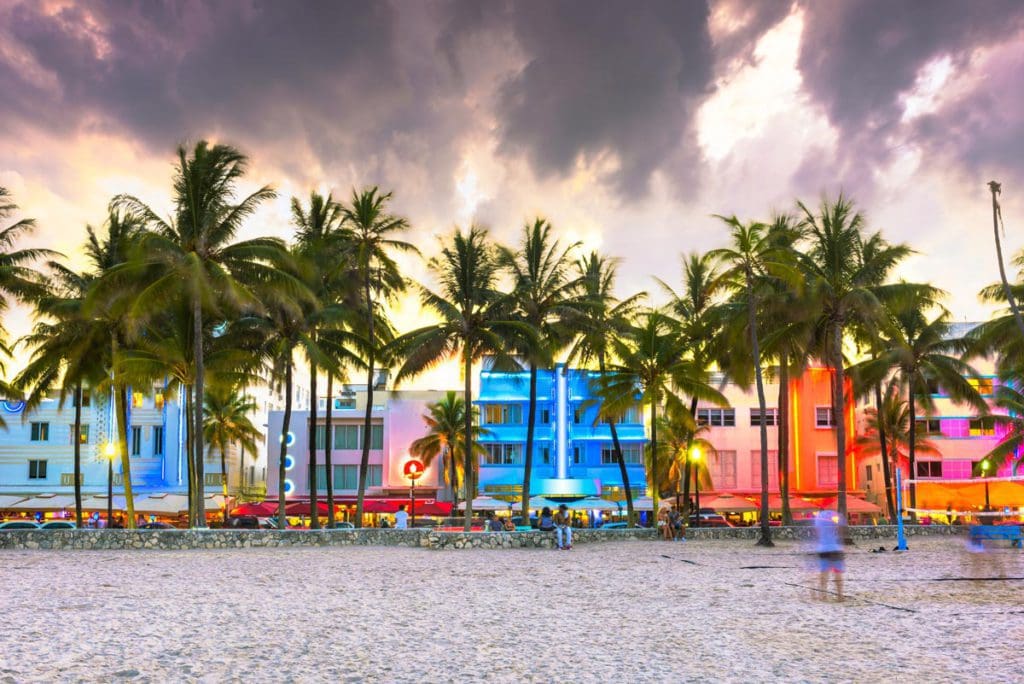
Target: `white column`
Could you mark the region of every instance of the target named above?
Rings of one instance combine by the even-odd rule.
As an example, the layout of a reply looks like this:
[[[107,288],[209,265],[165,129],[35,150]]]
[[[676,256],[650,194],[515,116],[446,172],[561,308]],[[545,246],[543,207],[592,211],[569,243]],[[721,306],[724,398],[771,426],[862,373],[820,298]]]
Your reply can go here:
[[[568,476],[568,454],[567,450],[568,436],[568,399],[567,376],[564,365],[559,364],[555,366],[556,384],[556,478],[565,480]]]

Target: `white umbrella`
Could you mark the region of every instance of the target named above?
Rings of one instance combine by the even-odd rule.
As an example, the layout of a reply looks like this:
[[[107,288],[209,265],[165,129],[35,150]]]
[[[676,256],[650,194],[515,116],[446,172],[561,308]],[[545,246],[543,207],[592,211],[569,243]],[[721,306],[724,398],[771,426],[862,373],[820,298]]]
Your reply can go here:
[[[134,501],[134,510],[138,513],[145,513],[163,515],[177,515],[182,512],[188,510],[188,499],[187,495],[158,493],[140,497]]]
[[[616,503],[596,497],[586,497],[586,498],[568,503],[568,508],[574,510],[618,510],[619,506]]]
[[[106,495],[95,495],[87,499],[83,498],[83,511],[97,511],[102,512],[107,510],[107,505],[108,499]],[[112,509],[119,511],[124,510],[126,506],[125,497],[116,495],[113,498]]]
[[[21,495],[0,495],[0,510],[4,510],[10,508],[10,506],[26,499],[28,497]]]
[[[7,509],[14,510],[43,511],[46,510],[61,510],[70,507],[74,507],[75,501],[73,496],[52,494],[43,494],[9,505]]]
[[[633,507],[635,511],[653,511],[653,501],[652,497],[646,496],[642,496],[633,500]]]
[[[558,507],[559,504],[543,496],[532,496],[529,501],[529,507],[531,510],[535,509],[539,510],[545,507],[554,509]]]
[[[488,496],[480,496],[472,499],[472,507],[474,511],[479,510],[490,510],[494,511],[501,510],[507,510],[514,505],[513,503],[496,499]],[[459,505],[459,510],[467,508],[463,500]]]

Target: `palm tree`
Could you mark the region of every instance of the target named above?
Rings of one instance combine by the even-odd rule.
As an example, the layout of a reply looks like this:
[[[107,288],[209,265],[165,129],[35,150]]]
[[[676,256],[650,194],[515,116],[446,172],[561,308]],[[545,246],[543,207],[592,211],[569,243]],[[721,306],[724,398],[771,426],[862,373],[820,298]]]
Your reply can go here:
[[[659,418],[658,432],[661,436],[659,444],[659,481],[663,483],[662,491],[675,491],[678,499],[685,484],[684,480],[691,476],[692,464],[690,456],[692,448],[696,446],[704,455],[714,455],[717,449],[702,435],[710,429],[703,425],[698,425],[692,414],[680,399],[666,403],[666,411]],[[709,490],[713,485],[706,467],[707,458],[696,465],[695,479],[699,479],[702,487]],[[688,498],[684,505],[688,507]],[[684,515],[685,520],[689,514]]]
[[[639,302],[646,294],[640,293],[619,301],[614,292],[618,260],[601,256],[596,252],[592,252],[577,262],[577,311],[572,323],[577,335],[576,340],[567,357],[567,367],[576,358],[583,366],[596,363],[598,371],[597,389],[604,384],[608,370],[608,364],[615,359],[610,340],[615,336],[627,333]],[[603,402],[597,418],[608,423],[616,460],[618,464],[626,501],[629,525],[634,525],[633,496],[616,425],[617,415],[604,409]]]
[[[133,311],[141,320],[145,313],[158,311],[176,296],[184,295],[191,307],[194,365],[192,449],[196,482],[203,488],[203,403],[205,395],[204,340],[204,310],[223,319],[222,307],[258,309],[258,303],[243,282],[274,280],[279,271],[267,265],[278,262],[284,245],[278,239],[264,238],[232,243],[244,222],[262,202],[276,195],[269,186],[264,186],[233,204],[236,185],[246,172],[248,162],[247,157],[231,146],[200,140],[190,154],[184,146],[178,147],[174,183],[174,209],[171,219],[165,220],[138,199],[125,195],[115,198],[116,205],[124,206],[144,217],[153,232],[146,239],[140,263],[143,268],[159,267],[158,274],[139,295]],[[198,524],[206,524],[202,494],[196,497]]]
[[[649,410],[650,442],[648,448],[651,466],[648,472],[648,481],[656,512],[661,486],[659,476],[658,407],[664,402],[670,403],[679,401],[673,390],[721,405],[726,403],[725,397],[706,382],[706,371],[684,356],[685,344],[678,321],[660,311],[652,309],[639,314],[637,321],[624,336],[611,339],[611,347],[618,364],[610,364],[611,372],[602,378],[598,394],[606,411],[620,414],[637,403],[646,404]]]
[[[714,305],[717,295],[721,289],[722,282],[712,254],[695,252],[683,255],[683,294],[677,294],[668,284],[658,281],[671,297],[670,307],[681,323],[685,342],[696,367],[709,370],[715,357],[714,350],[719,340],[720,323]],[[682,470],[682,491],[684,518],[688,515],[691,460],[683,459],[681,463]],[[696,415],[698,399],[694,395],[690,400],[689,410],[691,416]],[[684,451],[689,454],[689,445]]]
[[[1007,410],[1007,415],[997,414],[991,416],[995,422],[1006,427],[1006,431],[999,442],[984,458],[990,459],[998,464],[1010,462],[1012,470],[1011,475],[1016,476],[1019,468],[1024,461],[1021,455],[1021,451],[1024,446],[1024,395],[1011,383],[1004,382],[996,387],[994,391],[994,402],[996,406]],[[1019,378],[1021,374],[1015,373],[1012,377]]]
[[[303,260],[302,277],[313,296],[306,317],[310,324],[309,335],[315,340],[330,329],[339,327],[346,313],[339,303],[345,272],[345,245],[341,229],[342,213],[341,206],[329,195],[325,198],[317,192],[311,192],[307,211],[298,198],[293,196],[291,204],[292,220],[296,228],[296,251]],[[317,467],[317,393],[318,366],[310,357],[309,362],[310,384],[310,408],[308,450],[308,468],[311,528],[319,529]],[[334,525],[333,489],[333,475],[329,461],[325,471],[329,514],[328,525]],[[330,378],[339,372],[336,364],[324,369]],[[325,442],[329,439],[330,425],[328,420],[324,427]],[[325,461],[330,460],[330,452],[325,443]],[[329,382],[328,401],[331,389]]]
[[[224,502],[223,522],[227,526],[229,514],[227,456],[232,444],[239,444],[243,461],[246,450],[255,455],[257,448],[257,442],[262,436],[257,427],[251,422],[249,415],[258,410],[258,406],[250,397],[239,394],[236,388],[214,386],[208,389],[204,409],[204,439],[208,446],[208,454],[212,455],[216,451],[220,454],[222,491]]]
[[[1001,207],[997,198],[1001,193],[1001,184],[991,180],[988,184],[991,194],[994,235],[1001,283],[1005,297],[1010,307],[1014,321],[1022,337],[1024,337],[1024,322],[1007,278],[1003,261],[1002,250],[999,229],[1002,220]]]
[[[410,454],[421,459],[426,467],[430,466],[436,458],[441,457],[444,477],[453,494],[453,510],[458,510],[458,496],[460,480],[464,480],[465,462],[463,430],[465,421],[466,403],[453,391],[448,391],[443,399],[429,405],[423,418],[428,430],[426,435],[413,441],[410,446]],[[472,427],[474,448],[477,456],[486,455],[486,449],[478,442],[479,438],[489,435],[490,431],[477,424]],[[478,419],[478,410],[473,406],[471,420],[475,423]]]
[[[798,206],[804,215],[803,226],[808,243],[806,251],[798,256],[806,282],[806,287],[817,314],[817,326],[823,333],[823,352],[834,373],[833,405],[838,467],[838,511],[841,516],[846,516],[847,482],[847,438],[845,420],[845,369],[842,345],[846,326],[856,323],[870,326],[880,318],[882,309],[878,296],[891,286],[882,286],[891,270],[911,252],[907,245],[890,245],[878,233],[864,237],[865,217],[854,210],[852,201],[841,195],[834,202],[824,198],[816,213],[799,201]]]
[[[865,455],[879,455],[890,462],[882,466],[889,472],[899,467],[901,460],[905,458],[909,461],[910,441],[915,439],[917,453],[939,454],[939,450],[929,440],[916,437],[917,429],[911,430],[910,410],[909,405],[900,395],[900,387],[899,378],[894,378],[888,382],[880,406],[865,409],[865,431],[855,439],[855,445]],[[890,519],[895,520],[898,514],[893,497],[893,487],[887,483],[886,500]]]
[[[986,403],[967,377],[978,375],[969,365],[960,359],[959,354],[967,345],[966,341],[952,337],[948,311],[935,303],[938,292],[933,287],[903,284],[900,295],[884,308],[888,318],[882,322],[883,337],[879,340],[880,348],[875,358],[860,364],[858,372],[869,383],[878,382],[891,371],[899,372],[899,381],[907,393],[907,404],[912,420],[916,421],[916,408],[919,401],[928,414],[935,407],[928,387],[940,386],[955,401],[966,404],[983,413],[989,412]],[[911,478],[916,477],[916,428],[909,433],[908,456]],[[912,479],[910,489],[910,508],[916,508],[916,488]],[[930,310],[938,310],[937,314],[930,320],[927,315]]]
[[[439,316],[440,322],[411,331],[394,342],[395,354],[405,359],[396,375],[396,384],[456,355],[460,355],[464,379],[464,400],[467,406],[472,406],[472,366],[486,355],[494,355],[498,366],[510,366],[515,363],[507,351],[509,341],[533,332],[511,319],[511,300],[497,289],[500,262],[496,247],[488,241],[487,230],[474,225],[468,232],[456,231],[451,241],[443,246],[441,254],[430,261],[430,267],[440,286],[440,294],[421,286],[420,291],[421,304]],[[472,512],[472,501],[476,487],[475,446],[464,448],[464,466],[466,510],[464,529],[470,531]],[[463,439],[465,444],[474,445],[473,411],[464,411]]]
[[[33,265],[37,260],[58,258],[63,255],[50,250],[34,248],[15,249],[16,244],[26,235],[32,232],[36,225],[34,219],[23,218],[0,230],[0,314],[6,313],[11,298],[20,299],[29,299],[35,295],[46,294],[41,287],[39,276]],[[8,189],[0,186],[0,221],[5,220],[14,214],[19,207],[13,203]],[[0,324],[0,342],[5,335],[2,324]]]
[[[367,393],[357,494],[356,525],[361,528],[371,440],[371,422],[373,402],[375,364],[381,342],[388,343],[392,337],[390,326],[381,331],[379,323],[386,320],[376,309],[378,302],[385,302],[406,289],[406,281],[392,257],[391,252],[419,253],[414,246],[395,237],[409,228],[408,220],[388,213],[388,205],[392,198],[392,193],[380,193],[376,187],[360,192],[353,191],[350,204],[341,210],[349,234],[350,248],[354,256],[356,273],[362,290],[361,304],[365,318],[366,352],[364,364],[367,371]]]
[[[563,249],[557,239],[552,240],[550,223],[540,217],[524,226],[522,243],[518,251],[502,249],[502,261],[513,276],[514,317],[536,332],[523,349],[529,371],[529,394],[522,494],[522,519],[528,521],[537,398],[537,378],[538,366],[548,366],[553,363],[555,354],[572,339],[571,327],[567,324],[577,313],[574,300],[576,283],[570,276],[571,254],[580,243],[573,243]]]
[[[761,483],[760,537],[756,543],[761,546],[772,546],[768,507],[769,483],[767,413],[758,325],[758,313],[761,303],[763,285],[773,274],[777,275],[785,267],[778,258],[779,246],[771,236],[767,225],[755,221],[744,225],[735,217],[719,217],[730,229],[732,246],[711,251],[711,255],[727,267],[721,278],[735,292],[742,293],[746,306],[747,329],[760,413]]]

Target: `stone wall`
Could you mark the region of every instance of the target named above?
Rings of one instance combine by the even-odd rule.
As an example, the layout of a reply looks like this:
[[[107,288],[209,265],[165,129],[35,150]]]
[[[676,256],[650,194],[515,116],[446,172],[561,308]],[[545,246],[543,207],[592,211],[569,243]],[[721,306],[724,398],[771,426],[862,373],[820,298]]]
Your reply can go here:
[[[241,548],[245,547],[396,546],[442,549],[486,548],[554,548],[554,533],[534,531],[524,532],[441,532],[425,529],[404,530],[369,528],[358,530],[138,530],[0,530],[0,549],[81,549],[85,550],[132,549],[168,550]],[[609,541],[657,539],[655,531],[650,529],[620,529],[604,530],[578,529],[574,532],[574,545]],[[759,528],[690,528],[686,537],[696,540],[756,540]],[[895,526],[850,526],[853,540],[895,539]],[[966,533],[967,526],[906,526],[906,536],[945,536]],[[808,526],[772,527],[773,538],[780,540],[813,539],[813,528]]]

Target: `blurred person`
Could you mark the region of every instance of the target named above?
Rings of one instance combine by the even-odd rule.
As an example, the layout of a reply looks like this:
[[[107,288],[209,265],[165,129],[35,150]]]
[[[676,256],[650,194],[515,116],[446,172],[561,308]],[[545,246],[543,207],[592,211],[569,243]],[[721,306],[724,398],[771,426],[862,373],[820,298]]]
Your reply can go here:
[[[544,506],[541,512],[540,520],[538,524],[538,529],[541,531],[555,531],[555,525],[550,507]]]
[[[835,511],[822,511],[816,516],[814,525],[816,534],[816,540],[815,551],[818,559],[819,589],[823,601],[827,599],[827,587],[829,574],[833,576],[836,589],[837,601],[844,601],[842,576],[845,570],[845,564],[843,546],[844,531],[840,516]]]
[[[555,527],[557,548],[561,550],[571,550],[572,546],[572,533],[571,520],[566,504],[560,504],[553,520]]]
[[[504,520],[503,527],[504,531],[511,532],[515,531],[516,527],[510,516]]]
[[[398,510],[394,515],[395,520],[394,527],[397,529],[408,529],[408,519],[409,515],[404,508],[406,508],[405,504],[401,504]]]

